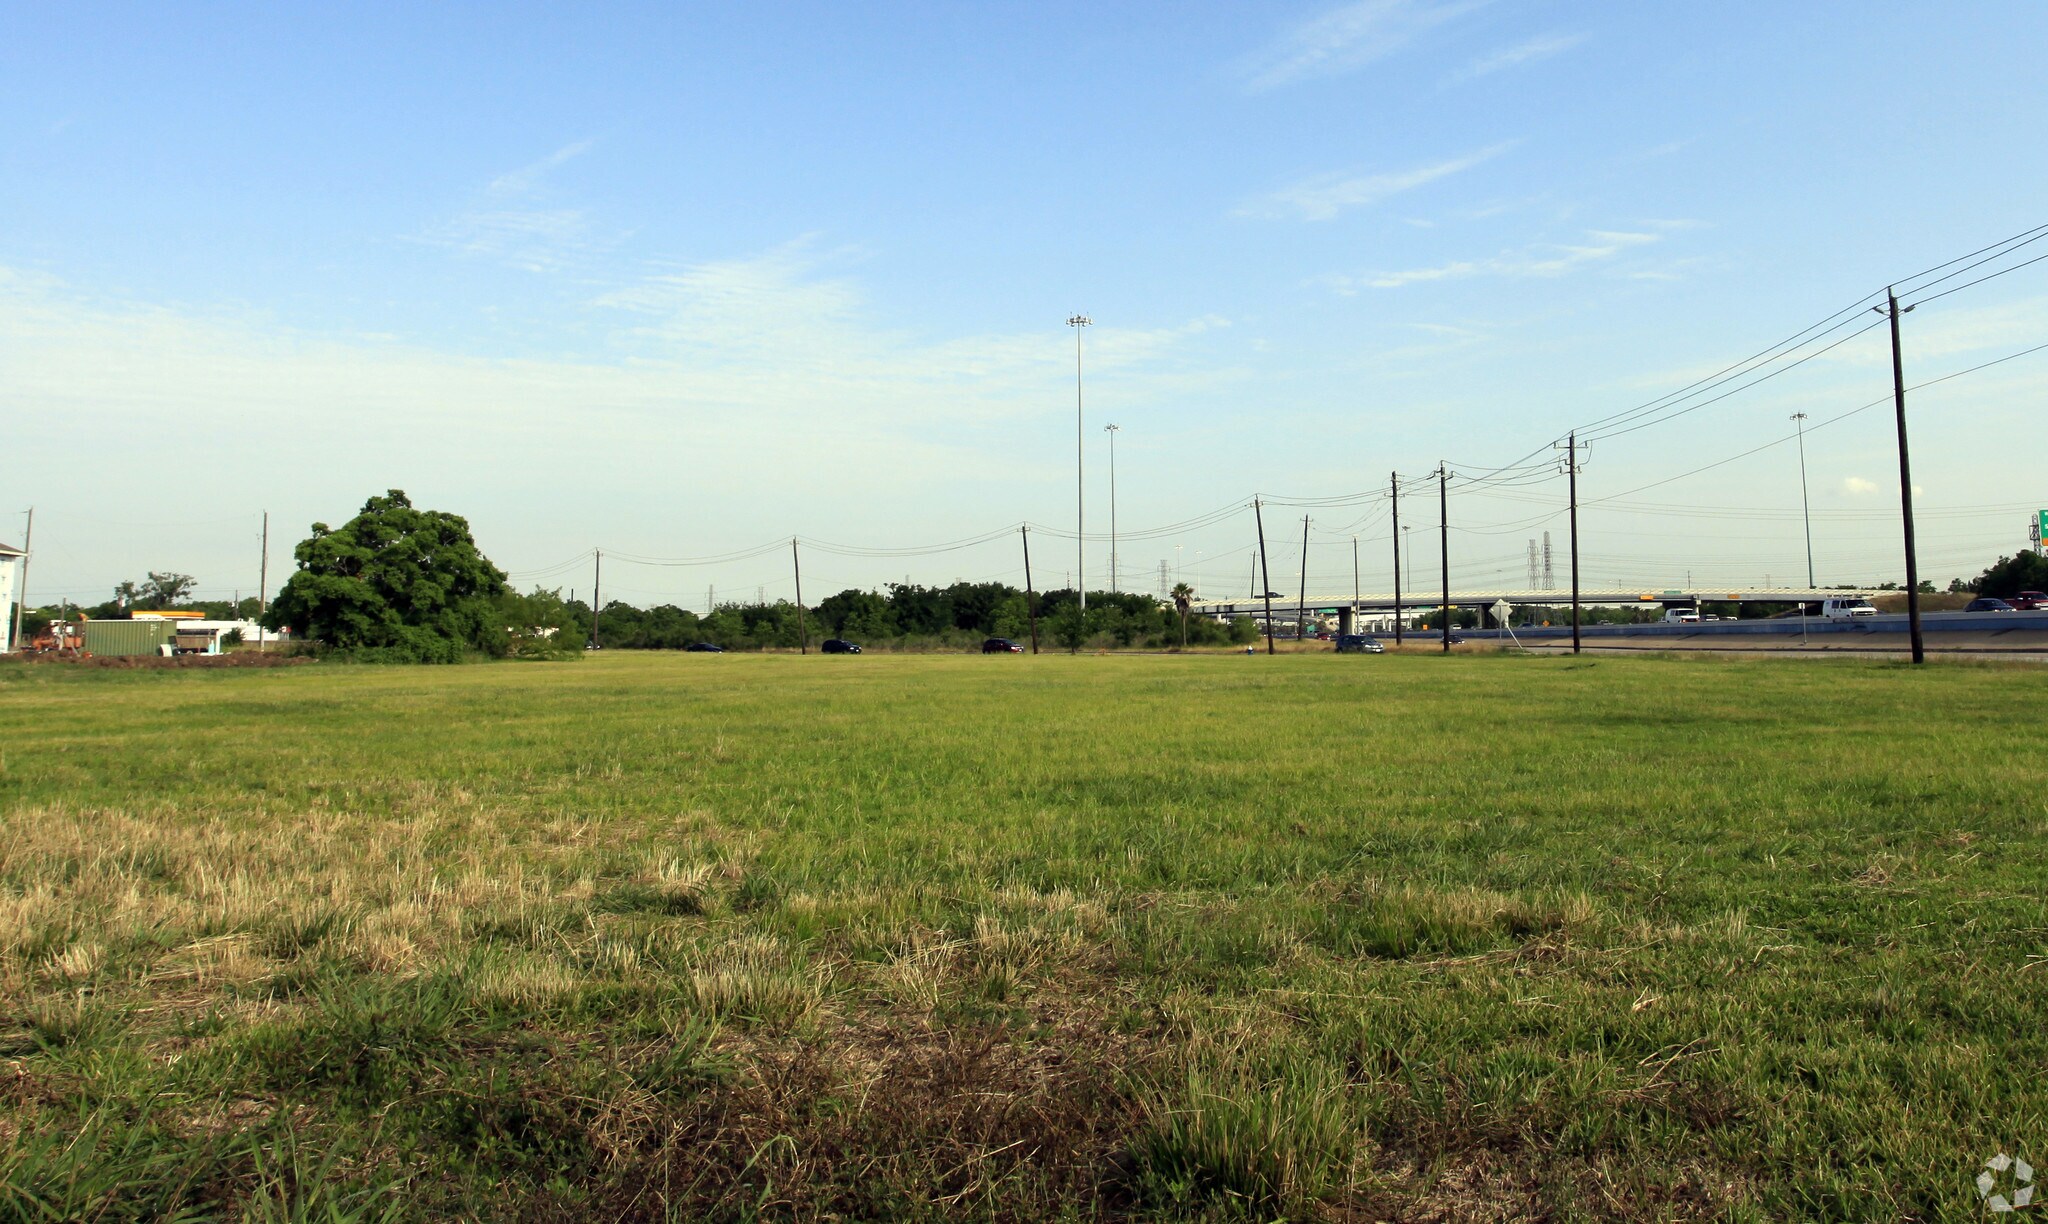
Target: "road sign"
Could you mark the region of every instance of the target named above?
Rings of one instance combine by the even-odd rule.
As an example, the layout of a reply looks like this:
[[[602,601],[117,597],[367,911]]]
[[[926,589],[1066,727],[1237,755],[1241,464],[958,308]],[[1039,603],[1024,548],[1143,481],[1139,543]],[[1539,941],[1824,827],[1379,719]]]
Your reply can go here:
[[[1497,623],[1502,626],[1509,625],[1513,607],[1504,599],[1499,599],[1492,607],[1492,611]]]

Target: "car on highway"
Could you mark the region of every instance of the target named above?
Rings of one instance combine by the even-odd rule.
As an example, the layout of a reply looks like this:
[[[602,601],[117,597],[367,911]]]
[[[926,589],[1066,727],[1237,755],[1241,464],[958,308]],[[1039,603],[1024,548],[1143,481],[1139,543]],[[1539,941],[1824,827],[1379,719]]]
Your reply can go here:
[[[710,653],[724,653],[724,647],[708,642],[694,642],[684,648],[685,652]]]
[[[1864,595],[1828,597],[1821,601],[1818,611],[1821,616],[1831,619],[1853,619],[1879,616],[1878,611]]]
[[[1335,640],[1335,649],[1337,653],[1385,653],[1385,647],[1376,639],[1366,635],[1356,634],[1339,634]]]
[[[2000,599],[1985,597],[1980,597],[1969,602],[1963,610],[1967,612],[2012,612],[2016,610],[2012,604]]]
[[[822,653],[843,654],[857,654],[862,653],[862,648],[859,644],[842,639],[832,638],[824,641],[821,645]]]
[[[2040,591],[2022,591],[2008,601],[2015,610],[2025,611],[2048,610],[2048,594]]]
[[[1020,654],[1024,652],[1023,647],[1012,640],[1001,638],[989,638],[982,643],[981,652],[985,654],[1004,653],[1011,653]]]

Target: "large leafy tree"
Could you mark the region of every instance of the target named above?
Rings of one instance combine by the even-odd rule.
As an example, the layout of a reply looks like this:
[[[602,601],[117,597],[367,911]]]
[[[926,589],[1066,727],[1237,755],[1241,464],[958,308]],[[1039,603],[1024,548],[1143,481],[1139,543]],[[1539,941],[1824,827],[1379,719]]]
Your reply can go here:
[[[2048,590],[2048,558],[2031,552],[2022,552],[2015,555],[2001,558],[1986,569],[1974,582],[1973,588],[1977,595],[2008,599],[2023,590]]]
[[[298,568],[271,606],[265,625],[325,642],[335,648],[399,660],[450,663],[475,650],[500,655],[508,649],[500,606],[506,578],[477,548],[465,519],[450,513],[416,509],[402,491],[392,489],[384,496],[370,498],[357,516],[336,530],[318,522],[294,551]]]

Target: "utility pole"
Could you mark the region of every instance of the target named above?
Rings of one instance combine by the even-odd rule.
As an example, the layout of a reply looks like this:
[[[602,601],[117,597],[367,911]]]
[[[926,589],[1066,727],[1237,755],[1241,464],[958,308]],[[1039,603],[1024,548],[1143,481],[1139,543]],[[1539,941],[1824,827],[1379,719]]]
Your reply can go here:
[[[601,649],[601,640],[599,634],[599,624],[602,606],[601,595],[601,550],[594,550],[594,561],[595,565],[593,591],[593,621],[590,642],[591,649]]]
[[[800,559],[798,553],[798,540],[792,536],[792,557],[797,614],[800,632],[800,654],[808,655],[808,640],[801,589]]]
[[[1265,628],[1269,655],[1277,654],[1273,639],[1270,578],[1269,567],[1266,561],[1266,552],[1262,523],[1261,502],[1255,498],[1254,505],[1259,543],[1259,550],[1257,558],[1260,573],[1264,573],[1263,593],[1262,597],[1265,605]]]
[[[1039,654],[1039,643],[1035,596],[1032,583],[1028,539],[1028,525],[1020,525],[1020,536],[1022,537],[1025,573],[1027,584],[1027,615],[1029,620],[1033,655]]]
[[[1115,453],[1115,438],[1120,429],[1118,425],[1111,423],[1106,425],[1104,431],[1109,437],[1111,543],[1111,586],[1113,594],[1119,593],[1120,559],[1117,544]]]
[[[1443,603],[1442,652],[1448,654],[1451,644],[1451,603],[1448,570],[1447,483],[1447,472],[1441,460],[1438,471],[1440,499],[1440,544],[1442,571]]]
[[[1569,507],[1572,608],[1571,617],[1574,655],[1581,653],[1581,620],[1579,546],[1576,487],[1576,479],[1579,469],[1576,451],[1575,431],[1568,435],[1566,469],[1569,479]]]
[[[264,511],[263,516],[261,555],[259,570],[259,592],[258,641],[259,651],[265,647],[263,621],[267,613],[267,562],[268,512]]]
[[[15,604],[10,643],[16,650],[21,650],[21,639],[26,592],[26,580],[32,543],[33,507],[27,509],[27,520],[25,528],[23,550],[19,568],[20,584],[15,593]]]
[[[1359,540],[1354,534],[1352,538],[1354,557],[1354,598],[1352,606],[1354,632],[1358,630],[1357,619],[1360,597]]]
[[[1913,310],[1912,305],[1901,310],[1892,288],[1887,288],[1887,307],[1874,309],[1889,316],[1895,396],[1895,405],[1899,458],[1908,609],[1912,663],[1921,665],[1925,659],[1919,600],[1912,492],[1906,419],[1899,318],[1901,314]]]
[[[1297,612],[1297,640],[1303,640],[1306,636],[1306,620],[1307,616],[1305,603],[1307,558],[1310,520],[1305,514],[1304,519],[1304,534],[1300,569],[1301,573]]]
[[[1808,418],[1808,413],[1798,412],[1791,415],[1797,430],[1802,492],[1802,501],[1809,580],[1809,589],[1815,588],[1816,584],[1811,535],[1810,506],[1808,495],[1807,473],[1803,448],[1803,421]]]
[[[1393,514],[1392,526],[1394,574],[1394,634],[1397,647],[1402,644],[1404,616],[1402,602],[1401,561],[1401,531],[1398,508],[1398,473],[1390,473],[1390,495]]]
[[[1076,535],[1078,588],[1080,611],[1085,615],[1085,501],[1083,425],[1082,329],[1093,323],[1089,317],[1078,313],[1067,320],[1068,325],[1075,329],[1076,346],[1077,444],[1077,530]]]

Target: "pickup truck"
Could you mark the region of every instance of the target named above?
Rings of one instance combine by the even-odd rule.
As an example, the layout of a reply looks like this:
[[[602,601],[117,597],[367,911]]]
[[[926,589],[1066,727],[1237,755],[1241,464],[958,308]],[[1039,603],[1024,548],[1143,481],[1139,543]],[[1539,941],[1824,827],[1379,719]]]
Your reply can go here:
[[[2007,601],[2016,610],[2025,611],[2048,610],[2048,594],[2040,591],[2022,591]]]

